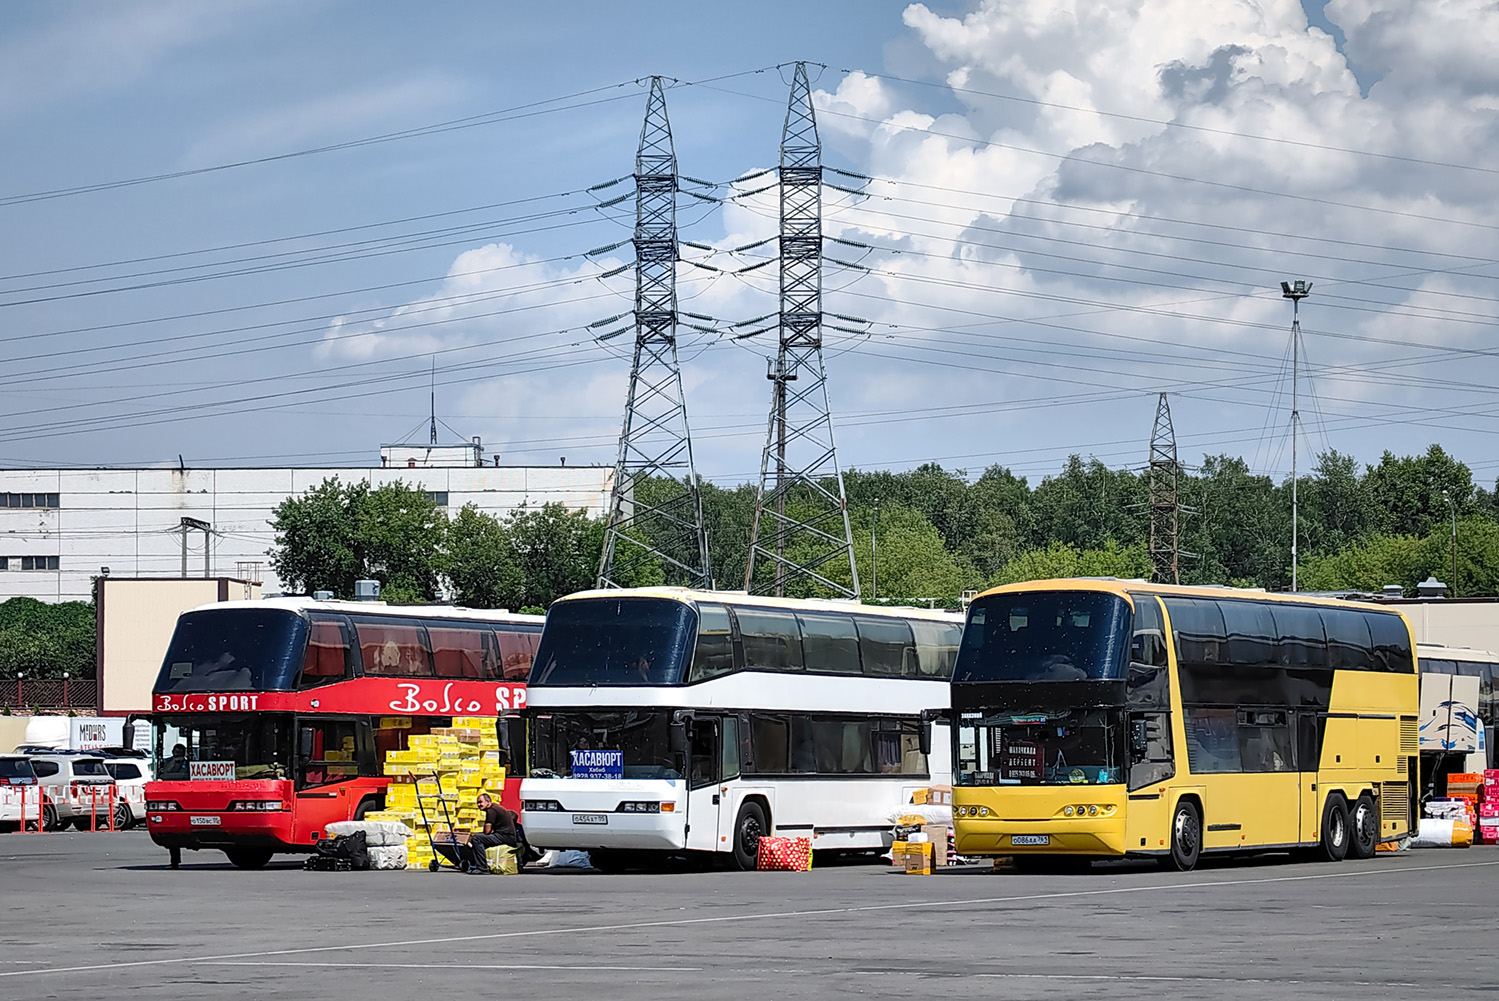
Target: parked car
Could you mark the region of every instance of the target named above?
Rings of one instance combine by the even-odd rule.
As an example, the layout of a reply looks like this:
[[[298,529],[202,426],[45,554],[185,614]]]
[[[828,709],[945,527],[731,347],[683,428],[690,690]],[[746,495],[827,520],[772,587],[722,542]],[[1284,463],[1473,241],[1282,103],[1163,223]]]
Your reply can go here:
[[[59,830],[71,823],[77,830],[86,831],[95,826],[107,827],[109,822],[108,788],[114,781],[104,766],[105,759],[95,755],[53,752],[45,754],[30,754],[29,759],[37,781],[47,794],[49,800],[42,806],[43,828],[50,831]],[[117,827],[121,819],[129,820],[131,812],[127,804],[119,803],[115,811]]]
[[[36,802],[34,789],[37,782],[30,760],[24,755],[14,754],[0,754],[0,833],[18,830],[23,820],[23,808],[27,809],[31,816],[35,817]]]
[[[113,779],[117,788],[117,796],[115,825],[117,829],[124,829],[144,821],[146,810],[145,787],[152,777],[149,759],[132,756],[108,757],[103,760],[104,768]]]

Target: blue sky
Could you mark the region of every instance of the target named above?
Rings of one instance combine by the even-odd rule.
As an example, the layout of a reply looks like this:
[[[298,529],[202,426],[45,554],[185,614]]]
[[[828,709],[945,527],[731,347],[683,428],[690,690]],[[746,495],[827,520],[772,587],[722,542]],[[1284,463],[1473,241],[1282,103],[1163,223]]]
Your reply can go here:
[[[585,188],[630,173],[648,74],[674,78],[668,101],[682,172],[719,184],[726,207],[682,203],[683,237],[711,248],[686,254],[721,267],[764,259],[731,249],[774,233],[773,197],[732,179],[775,162],[791,60],[814,61],[826,162],[871,177],[866,198],[829,193],[827,231],[873,248],[837,252],[868,270],[829,269],[827,309],[868,319],[867,334],[829,337],[828,363],[844,466],[909,466],[930,459],[975,471],[996,462],[1038,479],[1075,451],[1118,466],[1143,463],[1157,391],[1170,390],[1184,459],[1226,451],[1279,478],[1288,471],[1288,318],[1278,278],[1308,276],[1303,454],[1332,446],[1368,461],[1442,442],[1491,484],[1498,376],[1491,353],[1497,215],[1491,169],[1499,77],[1488,58],[1499,16],[1476,3],[1333,0],[1309,17],[1295,0],[1207,5],[1171,0],[1117,8],[1039,0],[963,4],[845,3],[684,4],[412,5],[270,2],[5,5],[0,11],[0,119],[11,153],[0,161],[0,353],[6,383],[0,461],[10,465],[363,463],[423,422],[434,357],[445,434],[481,435],[509,463],[612,463],[627,370],[617,348],[591,342],[588,324],[629,309],[629,277],[597,278],[627,262],[627,249],[584,255],[629,237],[627,207],[599,210]],[[682,340],[700,472],[728,484],[751,477],[763,432],[765,346],[694,334]],[[774,309],[773,268],[726,279],[683,267],[683,307],[732,322]],[[441,124],[463,127],[240,166],[229,165]],[[71,189],[181,172],[186,176],[80,192]]]

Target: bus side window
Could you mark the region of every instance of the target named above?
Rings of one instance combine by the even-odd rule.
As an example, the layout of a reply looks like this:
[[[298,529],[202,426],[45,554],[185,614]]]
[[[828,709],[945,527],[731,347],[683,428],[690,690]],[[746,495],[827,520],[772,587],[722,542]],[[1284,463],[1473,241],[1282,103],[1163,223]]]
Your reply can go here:
[[[689,674],[689,683],[708,679],[730,673],[734,670],[735,664],[732,626],[727,609],[723,605],[712,603],[699,603],[698,608],[698,629],[696,645]]]
[[[1128,775],[1128,790],[1132,791],[1174,777],[1175,769],[1169,713],[1139,713],[1130,715],[1130,765]]]
[[[719,741],[720,731],[718,720],[711,718],[697,718],[692,724],[689,765],[690,788],[699,788],[717,783],[722,754]]]
[[[347,624],[341,618],[317,616],[310,620],[307,649],[302,672],[301,687],[309,687],[353,676],[353,654],[350,634]]]
[[[364,672],[367,676],[431,677],[433,673],[429,650],[425,637],[425,630],[418,622],[407,620],[382,620],[356,620],[356,629],[361,650]]]
[[[470,626],[451,626],[434,624],[426,627],[431,646],[435,675],[440,678],[479,680],[485,677],[484,660],[486,649],[486,630]]]
[[[720,780],[725,781],[736,778],[740,775],[740,759],[739,717],[727,716],[722,719],[721,740],[721,759]]]
[[[529,676],[539,640],[539,632],[532,630],[499,625],[494,631],[498,646],[501,677],[508,681],[525,681]]]

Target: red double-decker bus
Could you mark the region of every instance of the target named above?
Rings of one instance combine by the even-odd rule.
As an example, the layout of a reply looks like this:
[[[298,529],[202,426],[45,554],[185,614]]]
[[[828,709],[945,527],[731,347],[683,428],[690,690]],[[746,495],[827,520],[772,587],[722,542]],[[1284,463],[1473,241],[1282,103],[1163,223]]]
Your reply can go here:
[[[359,818],[382,805],[390,779],[380,774],[386,752],[406,749],[408,737],[450,724],[454,717],[499,717],[525,706],[525,687],[544,617],[437,606],[403,606],[290,598],[213,604],[181,615],[153,691],[155,779],[146,788],[148,830],[154,842],[172,851],[174,865],[182,849],[221,849],[238,868],[261,868],[276,853],[309,852],[328,823]],[[507,778],[501,799],[517,810],[519,779]],[[505,728],[500,727],[501,755],[505,757]]]

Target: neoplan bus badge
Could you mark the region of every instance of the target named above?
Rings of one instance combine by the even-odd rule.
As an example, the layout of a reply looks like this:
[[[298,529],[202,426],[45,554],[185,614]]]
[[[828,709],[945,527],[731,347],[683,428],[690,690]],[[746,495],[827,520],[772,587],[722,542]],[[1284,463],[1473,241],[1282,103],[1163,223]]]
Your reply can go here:
[[[571,750],[570,755],[570,773],[573,778],[608,779],[623,779],[623,752],[619,750]]]

